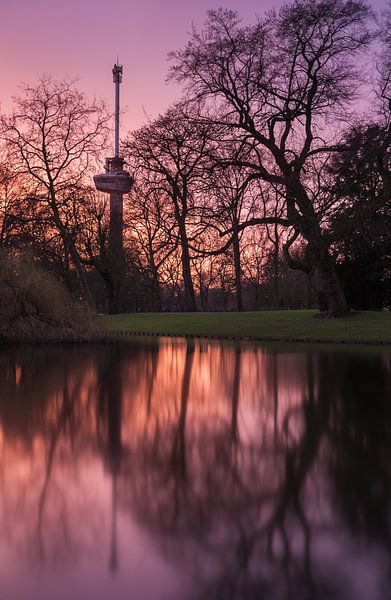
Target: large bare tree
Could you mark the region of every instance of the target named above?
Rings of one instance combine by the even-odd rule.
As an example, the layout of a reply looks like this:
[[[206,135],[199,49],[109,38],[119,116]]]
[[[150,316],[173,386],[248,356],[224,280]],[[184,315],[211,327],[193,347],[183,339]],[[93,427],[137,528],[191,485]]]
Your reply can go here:
[[[372,12],[362,0],[297,0],[283,6],[278,14],[273,11],[250,26],[242,26],[236,13],[226,10],[210,11],[205,27],[201,32],[194,30],[185,48],[172,54],[171,78],[186,84],[188,95],[207,107],[200,112],[199,121],[227,126],[235,149],[239,139],[247,157],[246,161],[232,153],[231,163],[251,170],[266,184],[282,185],[285,191],[284,217],[278,219],[278,224],[290,227],[291,237],[285,242],[285,256],[291,267],[303,270],[309,274],[316,290],[327,301],[329,316],[341,316],[347,312],[347,303],[336,276],[327,241],[322,230],[321,221],[306,167],[315,158],[338,150],[338,121],[355,95],[359,78],[358,55],[372,41],[368,23]],[[289,248],[300,235],[307,242],[302,260],[290,255]],[[244,225],[276,223],[274,212]]]
[[[175,232],[177,228],[175,218],[171,209],[171,203],[167,195],[159,191],[159,186],[154,185],[153,175],[147,184],[134,186],[129,196],[129,202],[125,207],[125,214],[129,226],[126,231],[126,238],[131,237],[135,243],[140,267],[145,271],[149,285],[147,291],[151,299],[152,310],[159,312],[163,309],[161,282],[161,270],[164,263],[169,260],[172,254],[178,247],[178,236]]]
[[[189,117],[182,105],[178,103],[154,121],[133,133],[126,145],[126,155],[134,170],[136,178],[145,186],[152,185],[156,192],[166,196],[169,199],[177,230],[172,232],[178,239],[181,252],[182,275],[185,294],[185,310],[191,312],[196,310],[195,292],[192,278],[190,245],[196,235],[191,225],[195,212],[196,195],[201,187],[200,183],[205,175],[204,162],[210,138],[209,133],[210,127],[205,124],[199,124]]]
[[[78,221],[78,204],[77,197],[81,198],[86,184],[91,176],[91,170],[99,153],[104,149],[107,132],[109,115],[104,104],[95,100],[90,101],[75,86],[75,81],[56,81],[48,76],[43,76],[35,86],[24,85],[22,89],[22,95],[14,99],[14,110],[11,117],[1,117],[1,136],[5,143],[9,159],[15,172],[22,177],[30,192],[30,198],[43,207],[50,219],[51,227],[59,236],[62,242],[64,255],[68,255],[77,274],[81,292],[85,299],[91,301],[81,258],[75,238],[75,230],[81,225]]]

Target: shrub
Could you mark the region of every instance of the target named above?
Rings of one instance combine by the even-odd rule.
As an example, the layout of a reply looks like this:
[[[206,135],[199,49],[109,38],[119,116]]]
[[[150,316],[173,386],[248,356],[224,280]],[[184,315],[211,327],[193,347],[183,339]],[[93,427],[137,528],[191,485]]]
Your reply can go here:
[[[84,340],[90,338],[92,323],[92,317],[86,307],[75,300],[64,286],[51,274],[42,268],[40,264],[31,257],[20,253],[1,250],[0,255],[0,341],[29,341],[33,342],[56,341],[71,341]]]

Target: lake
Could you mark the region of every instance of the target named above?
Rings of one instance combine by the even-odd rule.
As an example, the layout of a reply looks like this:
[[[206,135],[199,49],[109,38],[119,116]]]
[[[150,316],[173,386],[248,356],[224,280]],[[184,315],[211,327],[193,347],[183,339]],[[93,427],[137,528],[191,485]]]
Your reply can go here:
[[[91,345],[0,347],[0,600],[302,600],[307,599],[386,600],[391,594],[391,348],[227,343],[161,338],[131,338],[123,342]]]

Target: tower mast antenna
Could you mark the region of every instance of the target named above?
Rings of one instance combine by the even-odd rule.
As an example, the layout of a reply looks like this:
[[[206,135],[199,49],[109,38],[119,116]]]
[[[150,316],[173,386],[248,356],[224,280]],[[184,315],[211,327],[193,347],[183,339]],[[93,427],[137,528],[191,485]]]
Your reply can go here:
[[[115,128],[114,151],[114,157],[119,159],[119,125],[120,103],[120,85],[122,81],[123,66],[119,64],[117,58],[117,62],[114,66],[112,71],[113,75],[113,80],[115,84]]]

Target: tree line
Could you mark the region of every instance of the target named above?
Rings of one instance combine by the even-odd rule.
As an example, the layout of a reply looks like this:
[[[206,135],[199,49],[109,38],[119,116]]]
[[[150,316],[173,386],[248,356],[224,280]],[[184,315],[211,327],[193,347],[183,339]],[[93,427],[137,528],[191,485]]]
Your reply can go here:
[[[171,54],[170,79],[183,85],[183,96],[164,113],[126,136],[121,151],[137,183],[124,201],[126,265],[118,311],[207,310],[236,310],[319,306],[331,316],[343,316],[348,309],[378,309],[391,306],[391,164],[390,160],[391,74],[390,8],[378,16],[361,0],[296,0],[245,26],[236,12],[222,9],[210,11],[201,30],[194,28],[185,47]],[[0,116],[0,246],[4,252],[28,252],[62,280],[73,293],[104,312],[111,276],[108,255],[108,198],[94,190],[91,176],[99,171],[109,148],[111,114],[106,104],[82,94],[74,81],[57,81],[45,75],[34,85],[24,86],[11,114]]]

